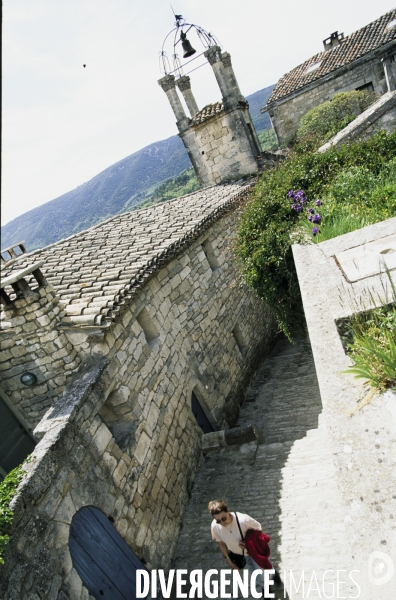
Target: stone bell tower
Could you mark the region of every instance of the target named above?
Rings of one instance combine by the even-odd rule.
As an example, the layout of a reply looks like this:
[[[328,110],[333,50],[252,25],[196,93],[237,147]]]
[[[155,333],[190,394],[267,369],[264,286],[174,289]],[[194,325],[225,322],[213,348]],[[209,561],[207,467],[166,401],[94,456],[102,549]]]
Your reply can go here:
[[[200,183],[204,186],[215,185],[257,172],[263,163],[263,159],[259,141],[249,112],[248,103],[241,93],[232,67],[230,54],[222,51],[218,45],[212,45],[203,53],[212,68],[221,92],[222,101],[210,104],[199,110],[191,89],[190,77],[184,75],[177,78],[171,74],[166,75],[158,81],[168,98],[176,118],[176,124]],[[186,115],[179,96],[179,91],[183,96],[191,117]]]

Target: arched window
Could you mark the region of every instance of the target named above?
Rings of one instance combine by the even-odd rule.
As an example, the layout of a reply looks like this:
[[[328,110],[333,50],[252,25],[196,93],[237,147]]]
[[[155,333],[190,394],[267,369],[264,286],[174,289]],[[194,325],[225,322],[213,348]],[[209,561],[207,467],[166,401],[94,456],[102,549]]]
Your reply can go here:
[[[146,568],[120,535],[105,514],[95,507],[87,506],[80,509],[74,516],[71,523],[69,541],[69,548],[74,568],[91,595],[98,600],[136,600],[136,570]]]

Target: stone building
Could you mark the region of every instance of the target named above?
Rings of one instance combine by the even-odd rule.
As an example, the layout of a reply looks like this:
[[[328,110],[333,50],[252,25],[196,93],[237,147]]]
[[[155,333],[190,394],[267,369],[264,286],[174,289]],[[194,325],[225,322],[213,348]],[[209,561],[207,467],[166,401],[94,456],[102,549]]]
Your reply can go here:
[[[210,46],[204,54],[212,68],[222,95],[222,101],[210,104],[199,110],[192,91],[190,77],[185,75],[176,79],[174,75],[167,74],[158,82],[166,94],[176,118],[180,136],[186,148],[200,183],[205,186],[228,182],[257,172],[259,168],[275,158],[268,153],[261,153],[261,147],[249,111],[248,103],[241,93],[232,67],[230,53],[221,51],[219,46]],[[186,114],[178,94],[177,87],[183,96],[190,113],[190,119]]]
[[[1,404],[23,427],[35,450],[12,506],[15,516],[0,578],[3,599],[77,600],[92,597],[121,598],[121,586],[133,586],[134,566],[168,568],[201,453],[202,431],[220,430],[234,425],[250,376],[274,340],[275,326],[271,311],[239,281],[230,250],[240,210],[250,186],[242,182],[209,188],[147,209],[116,216],[99,225],[40,250],[28,254],[22,245],[16,254],[12,248],[3,253],[1,363],[2,386]],[[11,459],[3,472],[13,467]]]
[[[284,146],[297,130],[301,117],[314,107],[333,97],[336,93],[357,90],[367,90],[379,95],[396,90],[396,8],[368,25],[346,37],[338,32],[332,33],[330,37],[323,41],[324,50],[293,69],[279,80],[262,112],[268,112],[279,143]]]

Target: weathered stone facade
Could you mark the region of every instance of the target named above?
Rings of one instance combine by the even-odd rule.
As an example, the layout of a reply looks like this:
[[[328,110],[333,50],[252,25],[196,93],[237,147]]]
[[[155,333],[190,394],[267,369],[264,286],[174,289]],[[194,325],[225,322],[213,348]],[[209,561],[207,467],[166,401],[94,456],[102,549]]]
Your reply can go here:
[[[249,126],[253,128],[247,108],[236,108],[228,111],[222,110],[209,120],[201,122],[193,120],[192,130],[182,135],[182,139],[186,139],[186,145],[189,144],[190,138],[194,136],[198,151],[193,160],[200,180],[203,185],[209,185],[238,177],[242,174],[254,174],[258,169],[258,158],[261,152],[259,142],[252,149],[252,136],[250,140],[245,129]]]
[[[239,207],[247,187],[233,186],[203,191],[150,209],[121,216],[51,247],[52,254],[63,249],[65,256],[56,260],[65,266],[77,247],[89,248],[88,239],[107,239],[109,254],[112,239],[124,245],[114,280],[114,263],[110,263],[106,276],[96,276],[96,285],[92,280],[95,266],[91,263],[90,278],[80,280],[77,272],[70,289],[57,282],[60,298],[57,328],[50,319],[45,326],[62,338],[69,357],[75,354],[81,360],[78,372],[69,374],[67,388],[63,389],[64,381],[59,382],[58,394],[50,409],[37,417],[36,437],[41,437],[14,502],[15,517],[1,580],[5,599],[27,598],[77,600],[90,597],[72,563],[68,545],[71,520],[81,507],[94,505],[113,521],[116,529],[148,567],[167,568],[170,563],[184,510],[200,458],[201,431],[191,410],[191,399],[194,392],[214,429],[227,428],[235,422],[249,380],[259,361],[273,344],[275,324],[269,309],[239,282],[230,248],[238,221]],[[92,307],[92,288],[97,298],[105,298],[108,312],[110,282],[118,305],[112,304],[113,316],[98,312],[109,321],[81,325],[85,309]],[[135,237],[142,223],[146,249],[142,240],[134,248],[146,262],[126,250],[128,239],[120,236],[120,228],[135,218]],[[133,257],[141,269],[133,284],[126,283],[121,261],[130,265]],[[13,304],[5,309],[11,321],[11,311],[21,311],[25,305],[11,297]],[[53,292],[47,284],[35,293],[53,302]],[[162,238],[157,232],[162,223],[170,244],[160,253]],[[24,262],[46,257],[47,248],[20,259]],[[149,247],[149,219],[157,233],[153,251]],[[91,247],[92,255],[81,256],[83,270],[98,252]],[[115,282],[120,280],[129,293],[122,295]],[[48,276],[44,263],[43,273],[55,282],[57,268]],[[27,406],[20,404],[25,412],[34,405],[34,397]],[[170,218],[177,234],[166,226]],[[101,297],[98,284],[105,285]]]
[[[12,403],[16,411],[28,424],[31,432],[54,401],[64,390],[69,375],[78,370],[81,360],[72,344],[61,330],[56,328],[62,313],[62,306],[54,288],[46,281],[43,286],[32,290],[23,297],[15,300],[4,312],[1,335],[1,358],[0,367],[2,386],[8,396],[12,399]],[[34,387],[25,387],[20,380],[20,376],[25,372],[34,372],[38,380]]]
[[[311,84],[302,90],[290,95],[267,109],[279,142],[282,146],[297,131],[300,120],[309,110],[330,99],[339,92],[353,91],[366,84],[372,83],[376,93],[382,94],[387,91],[385,75],[380,55],[369,62],[362,61],[360,65],[354,65],[354,69],[348,68],[344,69],[338,76],[333,74],[319,83],[317,82]]]
[[[396,51],[396,26],[387,27],[396,20],[396,10],[393,10],[374,22],[344,39],[334,47],[313,57],[297,67],[280,79],[262,112],[267,110],[280,145],[285,145],[296,132],[301,118],[314,107],[332,98],[335,94],[359,89],[365,89],[379,95],[395,89],[394,84],[396,73],[395,55]]]
[[[212,68],[222,95],[222,101],[205,107],[200,112],[191,90],[190,77],[182,76],[177,79],[172,75],[167,75],[159,80],[159,84],[166,93],[176,118],[180,136],[183,141],[200,182],[204,186],[213,185],[236,179],[242,176],[256,173],[264,164],[259,141],[249,111],[247,102],[241,93],[232,67],[230,53],[222,52],[219,46],[212,46],[205,51],[205,55]],[[178,95],[176,85],[185,99],[192,119],[187,118]]]

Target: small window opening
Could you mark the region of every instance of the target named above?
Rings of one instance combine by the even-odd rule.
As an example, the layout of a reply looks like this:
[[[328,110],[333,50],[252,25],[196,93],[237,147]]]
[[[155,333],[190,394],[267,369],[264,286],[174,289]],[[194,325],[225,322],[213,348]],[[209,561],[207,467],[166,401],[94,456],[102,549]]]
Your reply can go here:
[[[150,347],[153,348],[156,346],[157,341],[159,337],[159,332],[154,322],[148,312],[146,308],[143,308],[137,316],[137,320],[144,333],[147,342]]]
[[[363,91],[370,92],[374,92],[374,87],[372,82],[370,82],[356,88],[356,91]]]
[[[127,450],[133,442],[135,438],[135,432],[138,424],[131,403],[129,390],[126,386],[123,386],[111,392],[105,403],[98,412],[100,416],[112,434],[116,443],[123,452]]]
[[[1,259],[2,257],[3,261],[8,262],[12,257],[11,253],[8,251],[3,251],[1,254]]]
[[[247,344],[244,336],[239,325],[237,323],[232,331],[233,335],[239,350],[241,354],[245,353],[247,348]]]
[[[319,68],[321,64],[321,62],[319,62],[312,65],[306,69],[305,74],[307,74]]]
[[[205,412],[200,403],[196,395],[193,390],[191,398],[191,409],[196,420],[203,433],[209,433],[214,431],[214,429],[205,413]]]
[[[215,254],[213,247],[209,240],[207,239],[202,243],[202,247],[207,260],[209,264],[212,271],[213,272],[217,270],[220,266],[218,259]]]

